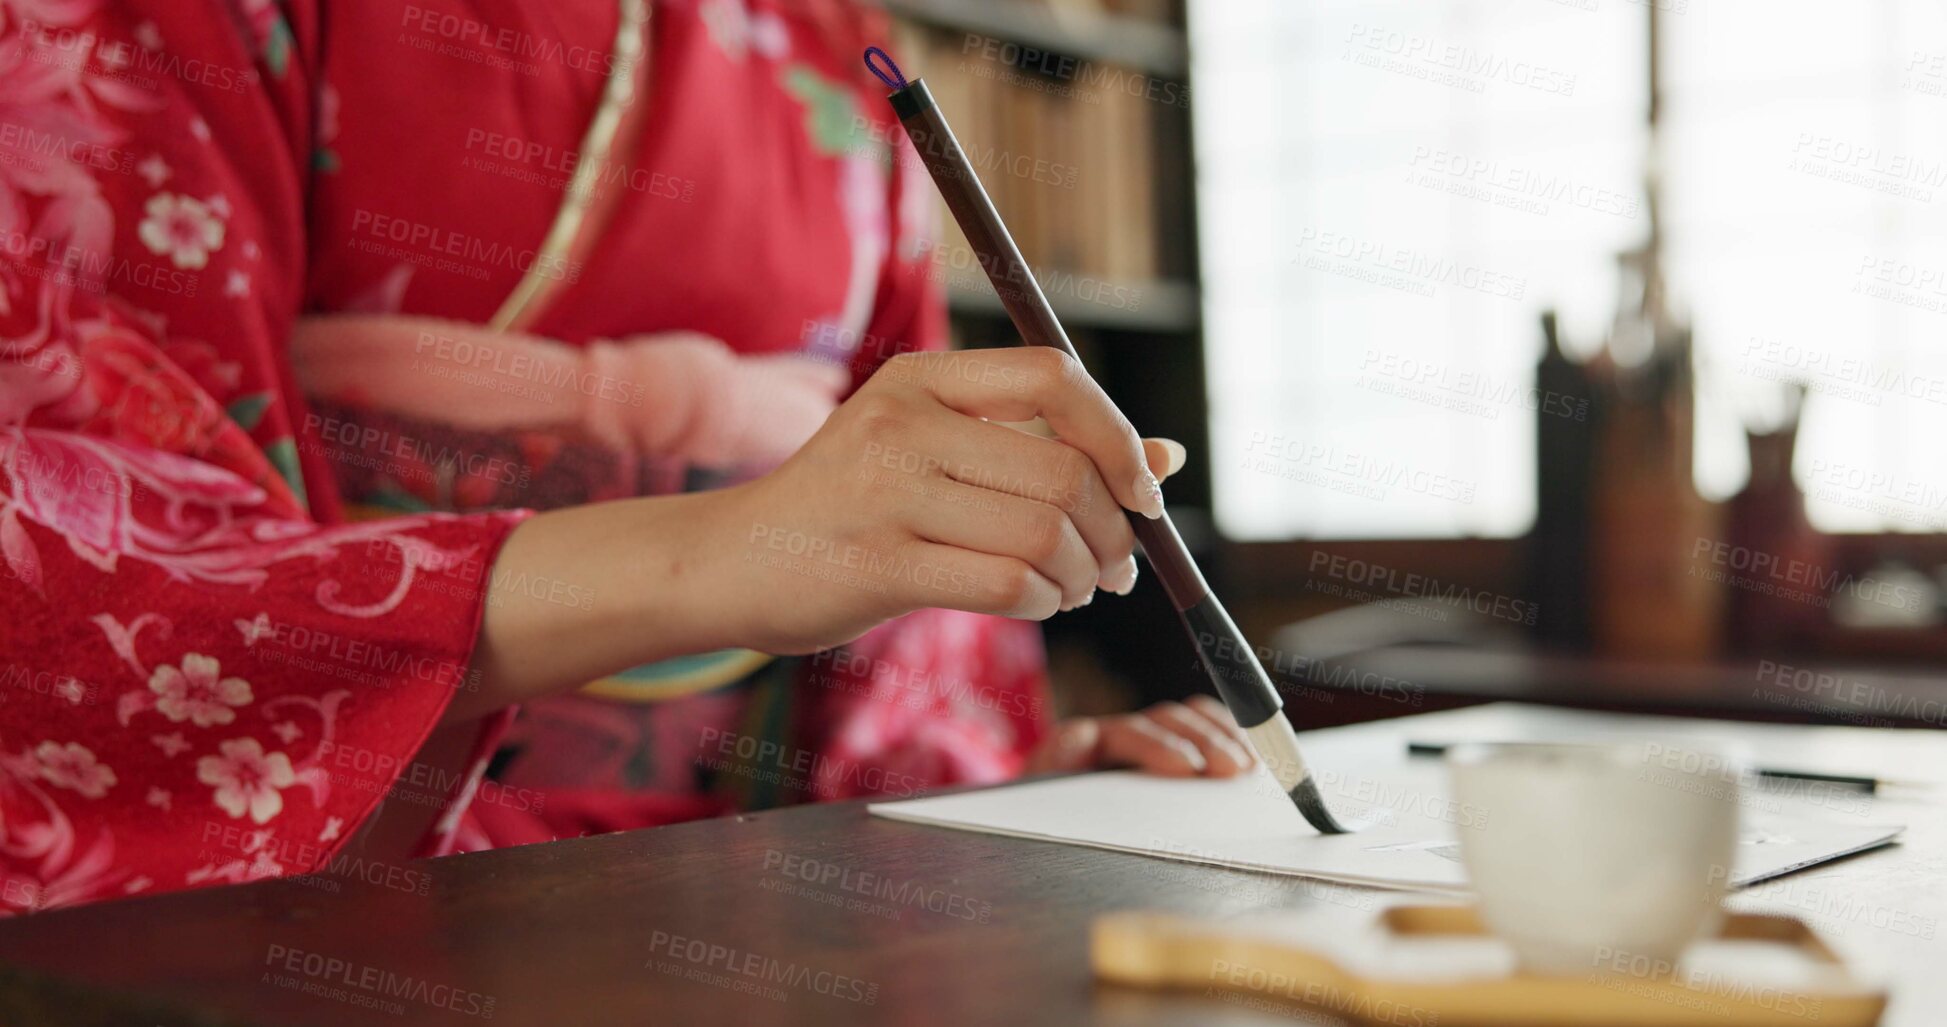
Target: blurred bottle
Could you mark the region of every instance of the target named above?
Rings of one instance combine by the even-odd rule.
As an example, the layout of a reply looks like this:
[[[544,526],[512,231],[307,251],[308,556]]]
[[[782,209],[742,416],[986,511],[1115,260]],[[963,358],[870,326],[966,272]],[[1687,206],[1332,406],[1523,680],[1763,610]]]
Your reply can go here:
[[[1536,373],[1537,512],[1530,547],[1527,594],[1536,602],[1535,637],[1545,647],[1576,652],[1587,652],[1591,643],[1590,586],[1590,518],[1595,446],[1601,409],[1594,401],[1594,384],[1587,368],[1569,359],[1561,346],[1556,313],[1550,309],[1540,316],[1545,348]]]

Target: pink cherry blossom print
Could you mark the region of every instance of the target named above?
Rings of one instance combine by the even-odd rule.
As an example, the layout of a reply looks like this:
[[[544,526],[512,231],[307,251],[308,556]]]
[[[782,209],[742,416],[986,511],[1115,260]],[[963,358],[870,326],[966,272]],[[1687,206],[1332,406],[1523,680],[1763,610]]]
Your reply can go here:
[[[117,781],[114,771],[106,765],[98,762],[94,753],[79,743],[62,744],[44,740],[34,751],[34,757],[39,765],[39,776],[56,787],[70,789],[87,798],[100,799]]]
[[[197,777],[200,782],[214,787],[213,803],[232,817],[248,816],[255,823],[264,824],[280,813],[284,805],[280,790],[295,784],[296,776],[288,756],[281,752],[265,753],[257,739],[245,737],[224,742],[219,745],[220,755],[202,756],[197,763]]]
[[[158,193],[147,202],[138,234],[142,242],[154,253],[168,256],[177,268],[200,269],[207,266],[209,255],[222,247],[225,237],[225,224],[205,203],[191,197],[170,193]]]
[[[171,721],[180,722],[186,719],[199,727],[228,724],[235,719],[234,707],[245,706],[253,700],[249,683],[238,677],[221,678],[219,660],[196,653],[186,653],[179,668],[164,664],[156,667],[149,680],[149,689],[156,694],[155,708]]]

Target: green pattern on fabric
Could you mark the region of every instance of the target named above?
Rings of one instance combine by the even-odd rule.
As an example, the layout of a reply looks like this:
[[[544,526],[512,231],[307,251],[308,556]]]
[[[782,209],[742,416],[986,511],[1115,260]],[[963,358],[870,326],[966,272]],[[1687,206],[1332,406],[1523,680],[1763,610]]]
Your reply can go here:
[[[277,78],[283,78],[287,72],[294,41],[289,25],[282,13],[274,16],[265,40],[263,57],[266,64]]]
[[[784,88],[806,106],[806,132],[816,149],[824,156],[869,155],[883,146],[871,139],[859,114],[854,93],[841,83],[823,76],[807,65],[793,64],[782,75]]]
[[[308,504],[308,497],[303,480],[298,455],[294,440],[286,435],[265,447],[266,456],[301,504]]]
[[[408,513],[435,512],[438,508],[390,482],[379,485],[373,492],[359,498],[361,503],[378,508]]]
[[[263,391],[244,395],[231,402],[226,409],[227,416],[246,432],[254,430],[273,398],[271,392]]]

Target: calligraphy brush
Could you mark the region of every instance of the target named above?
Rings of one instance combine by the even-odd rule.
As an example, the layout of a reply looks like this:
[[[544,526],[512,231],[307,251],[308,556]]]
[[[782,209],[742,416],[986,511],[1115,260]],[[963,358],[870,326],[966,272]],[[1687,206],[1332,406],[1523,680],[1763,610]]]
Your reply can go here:
[[[1135,534],[1198,651],[1206,675],[1260,757],[1307,821],[1322,833],[1339,834],[1352,830],[1333,817],[1303,758],[1292,725],[1282,711],[1282,699],[1248,643],[1206,583],[1167,514],[1154,520],[1129,512]],[[887,98],[1024,341],[1078,355],[1039,286],[922,79],[908,82],[885,51],[874,46],[865,50],[865,66],[892,91]]]

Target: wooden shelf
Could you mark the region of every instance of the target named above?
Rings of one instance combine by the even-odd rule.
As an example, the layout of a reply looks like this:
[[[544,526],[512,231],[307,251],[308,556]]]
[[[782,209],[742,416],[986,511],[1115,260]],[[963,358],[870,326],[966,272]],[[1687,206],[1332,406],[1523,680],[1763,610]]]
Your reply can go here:
[[[1170,26],[1125,16],[1061,12],[1026,0],[879,0],[890,13],[932,25],[983,34],[1058,53],[1132,67],[1161,77],[1180,78],[1188,71],[1188,48],[1184,33]]]
[[[1103,294],[1140,297],[1131,305],[1118,306],[1110,302],[1085,300],[1062,290],[1048,296],[1059,318],[1067,326],[1169,333],[1194,332],[1201,318],[1197,289],[1187,281],[1158,281],[1135,283],[1104,283]],[[1005,311],[998,296],[987,286],[948,285],[947,292],[949,309],[953,314],[1005,318]]]

